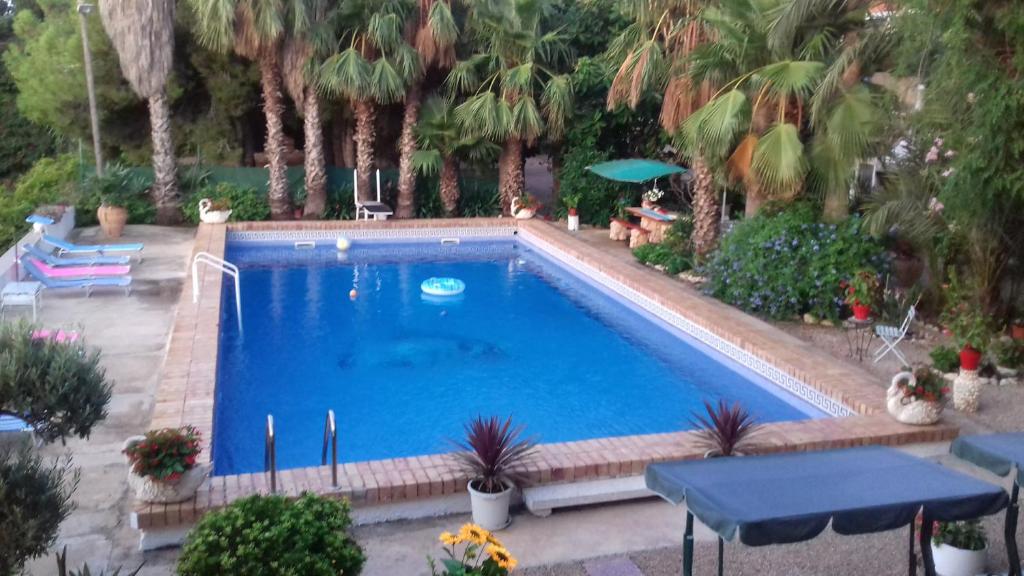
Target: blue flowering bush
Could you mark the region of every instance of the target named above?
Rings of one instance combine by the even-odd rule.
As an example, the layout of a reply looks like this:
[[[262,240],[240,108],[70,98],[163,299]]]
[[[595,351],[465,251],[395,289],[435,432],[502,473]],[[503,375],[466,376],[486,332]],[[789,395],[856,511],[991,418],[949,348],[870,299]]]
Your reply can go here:
[[[799,314],[810,313],[822,318],[837,319],[842,311],[844,300],[840,284],[863,268],[882,273],[887,269],[887,259],[880,244],[861,231],[861,219],[853,217],[840,224],[821,223],[813,206],[798,204],[778,213],[767,213],[738,223],[722,241],[721,246],[704,269],[708,281],[708,292],[716,298],[749,312],[777,319],[789,319]]]

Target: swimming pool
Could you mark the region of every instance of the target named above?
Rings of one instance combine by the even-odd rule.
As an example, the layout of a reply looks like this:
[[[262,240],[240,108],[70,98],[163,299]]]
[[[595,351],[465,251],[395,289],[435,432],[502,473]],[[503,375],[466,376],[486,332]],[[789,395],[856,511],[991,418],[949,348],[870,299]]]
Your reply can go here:
[[[689,419],[708,400],[740,401],[764,423],[824,417],[819,410],[629,302],[561,265],[520,239],[464,240],[456,245],[430,241],[356,241],[347,254],[339,254],[331,240],[303,250],[288,242],[228,241],[225,256],[241,268],[244,332],[236,324],[233,290],[226,283],[222,298],[218,368],[214,407],[213,458],[217,475],[263,471],[263,428],[267,414],[274,414],[279,469],[319,465],[325,412],[332,408],[337,414],[340,460],[350,462],[448,452],[466,420],[477,415],[511,415],[537,440],[545,443],[668,432],[690,428]],[[422,296],[420,282],[434,276],[458,277],[466,283],[465,293],[450,300]]]

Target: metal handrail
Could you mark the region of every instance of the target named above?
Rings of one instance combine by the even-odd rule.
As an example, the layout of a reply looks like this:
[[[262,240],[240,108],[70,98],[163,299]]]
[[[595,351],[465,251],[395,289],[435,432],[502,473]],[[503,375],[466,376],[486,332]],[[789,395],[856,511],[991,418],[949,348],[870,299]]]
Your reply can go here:
[[[276,447],[274,427],[273,416],[268,413],[267,418],[265,437],[265,471],[270,473],[271,494],[276,493],[276,475],[277,471],[276,460]]]
[[[192,263],[192,272],[193,304],[198,302],[199,289],[198,266],[201,263],[209,265],[232,277],[234,281],[235,295],[236,313],[239,331],[242,332],[242,312],[240,286],[240,271],[237,266],[223,259],[204,251],[200,251],[194,257]]]
[[[330,441],[331,454],[332,486],[338,487],[337,452],[337,433],[335,415],[333,410],[328,410],[325,422],[322,452],[322,465],[326,465],[327,461],[328,447]]]

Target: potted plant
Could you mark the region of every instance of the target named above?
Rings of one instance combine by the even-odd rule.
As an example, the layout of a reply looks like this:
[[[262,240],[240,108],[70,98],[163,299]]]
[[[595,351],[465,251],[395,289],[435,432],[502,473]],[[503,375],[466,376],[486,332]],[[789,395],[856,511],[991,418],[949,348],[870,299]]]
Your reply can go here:
[[[841,287],[846,290],[845,302],[851,307],[855,321],[868,321],[872,311],[872,305],[879,286],[876,273],[872,270],[865,269],[859,271],[847,282],[841,283]]]
[[[532,195],[525,192],[523,194],[512,199],[511,208],[511,212],[514,218],[519,219],[529,219],[533,217],[540,206],[539,201]]]
[[[440,572],[434,558],[427,556],[432,576],[505,576],[517,566],[518,562],[495,536],[485,529],[474,524],[464,524],[457,534],[443,532],[439,537],[447,557],[441,560],[443,567]]]
[[[200,219],[203,223],[214,224],[224,224],[230,217],[232,212],[230,199],[222,197],[214,200],[208,198],[204,198],[199,201],[198,208],[200,215]]]
[[[927,367],[920,367],[913,372],[907,371],[901,372],[894,376],[887,392],[887,411],[899,422],[915,425],[929,425],[938,422],[950,390],[943,380]]]
[[[648,209],[653,209],[657,207],[657,202],[664,196],[664,192],[657,187],[657,183],[655,182],[650,190],[645,191],[642,196],[642,207]]]
[[[579,217],[577,211],[578,204],[582,197],[578,192],[574,194],[569,194],[562,197],[562,201],[565,205],[568,211],[567,220],[568,224],[567,225],[569,231],[579,231]]]
[[[510,523],[509,509],[513,490],[525,480],[515,466],[524,462],[532,453],[535,444],[530,439],[521,439],[522,427],[513,427],[511,416],[503,423],[496,417],[484,418],[479,416],[466,424],[466,440],[455,443],[460,449],[455,455],[470,476],[468,484],[474,522],[488,530],[500,530]]]
[[[991,334],[989,318],[976,307],[964,302],[960,302],[947,311],[944,316],[948,327],[952,332],[960,348],[960,366],[962,370],[975,372],[978,368]]]
[[[149,187],[148,182],[122,166],[110,166],[102,176],[96,175],[89,178],[86,183],[86,193],[98,198],[100,202],[97,212],[97,218],[104,233],[111,238],[119,238],[122,234],[129,217],[128,207],[139,200]]]
[[[167,428],[149,431],[143,436],[134,436],[127,439],[123,448],[129,467],[129,483],[141,500],[157,503],[168,503],[184,501],[193,497],[206,475],[206,466],[196,466],[196,458],[201,451],[199,431],[190,425],[179,428]]]
[[[609,238],[616,241],[629,240],[630,230],[625,224],[627,220],[627,209],[629,205],[629,199],[621,196],[615,202],[615,209],[614,216],[610,219]]]
[[[741,455],[753,446],[750,438],[758,432],[761,426],[751,414],[737,402],[730,406],[723,400],[719,400],[717,406],[712,406],[708,401],[704,402],[706,414],[694,413],[691,418],[691,423],[694,427],[699,447],[705,449],[705,458]]]
[[[1024,316],[1018,316],[1012,320],[1010,324],[1010,329],[1011,337],[1015,340],[1024,340]]]
[[[937,574],[944,576],[974,576],[985,573],[987,542],[983,528],[978,520],[955,522],[935,522],[932,539],[930,544]]]

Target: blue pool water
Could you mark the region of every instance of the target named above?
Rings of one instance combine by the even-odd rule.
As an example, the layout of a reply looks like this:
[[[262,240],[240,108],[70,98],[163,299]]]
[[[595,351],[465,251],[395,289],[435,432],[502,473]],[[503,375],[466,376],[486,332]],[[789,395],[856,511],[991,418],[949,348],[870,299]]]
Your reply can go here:
[[[216,475],[262,471],[266,414],[275,416],[279,469],[319,465],[325,414],[331,408],[337,413],[340,460],[347,462],[447,452],[469,418],[479,415],[511,416],[541,443],[615,436],[666,432],[689,428],[690,417],[707,400],[739,401],[764,422],[821,417],[819,412],[619,299],[614,298],[515,240],[475,241],[448,248],[436,244],[355,243],[345,259],[331,245],[300,251],[289,245],[230,241],[226,257],[241,266],[244,332],[238,333],[231,283],[225,281],[215,411],[213,455]],[[466,293],[451,300],[424,297],[419,284],[432,276],[462,278]],[[359,296],[348,298],[354,285]]]

